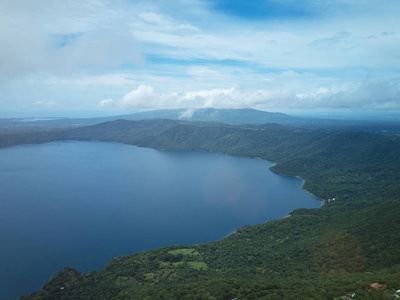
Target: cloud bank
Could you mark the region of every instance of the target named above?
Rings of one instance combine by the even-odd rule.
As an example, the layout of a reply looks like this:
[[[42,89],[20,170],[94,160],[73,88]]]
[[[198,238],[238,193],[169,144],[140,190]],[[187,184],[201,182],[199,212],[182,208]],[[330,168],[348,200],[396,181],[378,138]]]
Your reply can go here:
[[[235,5],[216,5],[215,1],[202,0],[154,1],[127,1],[89,0],[72,2],[44,0],[34,2],[26,0],[3,0],[0,5],[0,108],[26,109],[46,104],[42,99],[55,99],[55,107],[68,109],[113,108],[137,109],[214,107],[218,108],[299,109],[369,109],[389,110],[400,109],[399,88],[400,3],[396,0],[378,1],[332,1],[318,2],[307,0],[298,5],[293,2],[255,1],[252,11],[245,1],[235,1]]]
[[[311,109],[315,108],[332,109],[375,110],[400,110],[400,85],[398,81],[367,80],[357,85],[350,85],[327,87],[322,87],[311,89],[304,93],[296,93],[296,88],[286,87],[282,90],[279,85],[275,88],[246,91],[241,91],[233,87],[226,89],[217,89],[194,91],[183,93],[160,94],[151,86],[142,85],[126,94],[123,98],[116,102],[110,99],[101,101],[99,106],[112,105],[130,110],[145,109],[189,108],[182,117],[187,118],[197,108],[255,108],[264,110],[288,109]]]

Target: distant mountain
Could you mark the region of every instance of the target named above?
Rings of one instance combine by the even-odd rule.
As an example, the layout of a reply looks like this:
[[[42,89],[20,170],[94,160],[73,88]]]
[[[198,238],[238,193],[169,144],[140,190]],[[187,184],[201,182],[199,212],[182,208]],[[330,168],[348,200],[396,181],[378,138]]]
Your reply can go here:
[[[67,128],[84,126],[97,124],[120,119],[137,121],[140,120],[148,120],[163,119],[187,121],[215,122],[235,125],[254,125],[269,124],[273,123],[282,125],[313,128],[328,128],[363,131],[379,133],[400,134],[400,123],[392,121],[372,121],[324,119],[299,117],[291,116],[283,113],[262,111],[253,109],[220,109],[208,108],[206,109],[173,109],[155,110],[130,114],[106,117],[86,118],[68,119],[38,120],[32,121],[26,120],[19,122],[15,119],[0,119],[0,127],[3,131],[30,130],[38,130],[60,128]]]
[[[190,109],[171,109],[155,110],[124,115],[100,118],[93,118],[86,120],[88,121],[97,123],[119,119],[134,120],[143,120],[166,119],[191,121],[214,122],[236,125],[242,125],[246,124],[253,125],[257,125],[274,123],[283,125],[304,126],[311,126],[315,127],[326,126],[340,126],[340,127],[364,124],[369,123],[367,122],[348,120],[323,119],[315,118],[297,117],[278,112],[270,112],[252,109],[216,109],[212,108],[200,109]]]
[[[229,124],[254,124],[277,123],[290,123],[300,121],[304,118],[292,117],[283,113],[275,113],[250,109],[220,109],[208,108],[206,109],[181,109],[161,110],[142,112],[127,116],[125,116],[132,120],[153,119],[168,119],[181,120],[194,121],[217,122]]]
[[[19,124],[20,126],[33,125],[70,126],[87,125],[91,125],[119,119],[132,120],[147,120],[162,119],[211,122],[217,122],[231,124],[254,124],[277,123],[283,124],[309,122],[315,120],[306,118],[294,117],[281,113],[274,113],[250,109],[218,109],[208,108],[206,109],[171,109],[155,110],[123,115],[105,117],[85,118],[62,118],[46,120],[40,119],[31,120],[29,119],[21,119],[19,123],[17,119],[0,119],[0,126],[4,126],[8,124],[9,126]]]
[[[133,114],[102,118],[98,118],[91,120],[97,123],[119,119],[134,120],[166,119],[192,121],[215,122],[236,125],[258,125],[275,123],[277,124],[290,126],[318,128],[330,128],[352,130],[356,130],[379,133],[400,133],[400,123],[395,121],[357,120],[350,120],[328,119],[317,118],[297,117],[278,112],[270,112],[251,109],[220,109],[208,108],[206,109],[171,109],[147,111]]]

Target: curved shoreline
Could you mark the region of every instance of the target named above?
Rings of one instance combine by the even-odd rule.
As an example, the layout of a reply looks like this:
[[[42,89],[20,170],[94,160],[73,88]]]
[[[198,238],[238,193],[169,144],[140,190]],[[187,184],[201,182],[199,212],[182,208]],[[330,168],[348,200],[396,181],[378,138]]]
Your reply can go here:
[[[282,173],[276,171],[271,169],[272,168],[277,165],[277,163],[272,161],[267,160],[260,157],[255,157],[258,159],[260,159],[273,164],[269,169],[272,172],[278,175],[284,176],[287,177],[292,177],[297,178],[303,180],[302,189],[308,193],[315,198],[323,202],[324,205],[325,203],[326,200],[318,197],[308,190],[304,188],[305,180],[299,176],[295,175],[289,175]]]
[[[269,173],[271,167],[275,164],[262,158],[261,161],[254,161],[253,159],[256,157],[242,156],[237,156],[215,151],[206,151],[212,154],[221,154],[227,157],[231,157],[230,161],[236,158],[243,158],[252,165],[259,166],[257,167],[261,173],[255,173],[255,176],[264,176],[260,174],[268,173],[272,176],[278,175],[273,172]],[[53,144],[65,145],[69,144],[90,143],[103,143],[119,145],[123,146],[131,146],[139,148],[140,147],[136,145],[104,141],[89,141],[75,140],[70,139],[66,140],[58,141],[53,141],[46,143],[24,144],[17,145],[21,148],[30,147],[39,147],[43,149],[47,149],[46,146]],[[245,226],[249,226],[250,222],[247,221],[243,222],[239,222],[236,226],[232,226],[230,232],[226,232],[229,234],[224,234],[216,237],[213,241],[218,241],[230,235],[238,229]],[[266,222],[265,219],[271,217],[268,217],[268,212],[260,214],[261,218],[253,223],[253,226],[258,224],[262,224]],[[284,215],[292,210],[290,208],[285,211],[276,215],[276,217],[272,216],[272,219],[277,220],[284,218]],[[300,192],[300,182],[290,181],[293,183],[292,188],[299,192]],[[175,152],[175,156],[180,156],[182,151],[171,149],[166,150],[168,151]],[[293,209],[299,207],[305,207],[301,205],[296,205],[295,201],[291,201],[294,203]],[[160,246],[163,247],[175,244],[176,243],[166,243]],[[159,149],[152,147],[144,147],[150,150],[154,150],[156,151]],[[203,152],[196,150],[183,150],[183,152],[196,152],[194,151]],[[288,196],[287,199],[297,200],[297,196],[292,197]],[[140,249],[136,251],[132,251],[126,254],[142,252]],[[84,272],[90,272],[91,268],[86,267]],[[268,181],[259,182],[263,185],[268,184],[269,179]],[[279,206],[284,207],[283,205],[279,204],[279,200],[274,202]],[[254,207],[247,205],[249,209],[254,211]],[[134,150],[130,147],[132,149],[127,148],[128,153]],[[304,199],[309,199],[303,192]],[[107,263],[110,260],[106,259],[103,263]],[[94,150],[97,144],[93,144],[93,148]],[[155,249],[160,247],[152,247],[151,249]],[[13,151],[12,147],[8,152]],[[219,160],[224,159],[223,157],[220,157]],[[274,198],[269,198],[272,200],[277,197],[272,197]],[[265,202],[268,199],[264,199]],[[208,155],[204,153],[203,155]],[[251,159],[253,162],[251,164]],[[310,199],[312,201],[314,199]]]

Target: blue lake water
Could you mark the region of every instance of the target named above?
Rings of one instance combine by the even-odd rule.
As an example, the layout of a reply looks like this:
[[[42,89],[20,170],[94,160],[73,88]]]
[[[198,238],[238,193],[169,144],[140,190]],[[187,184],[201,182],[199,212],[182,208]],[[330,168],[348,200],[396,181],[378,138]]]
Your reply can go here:
[[[82,272],[101,269],[113,257],[172,244],[193,244],[213,241],[228,235],[241,226],[263,223],[269,220],[285,217],[291,210],[302,207],[309,208],[320,207],[322,203],[300,188],[304,182],[297,178],[281,176],[269,171],[270,163],[258,159],[242,158],[215,153],[176,151],[163,151],[114,143],[72,141],[11,147],[0,150],[0,299],[10,299],[39,289],[58,271],[67,266],[76,268]]]

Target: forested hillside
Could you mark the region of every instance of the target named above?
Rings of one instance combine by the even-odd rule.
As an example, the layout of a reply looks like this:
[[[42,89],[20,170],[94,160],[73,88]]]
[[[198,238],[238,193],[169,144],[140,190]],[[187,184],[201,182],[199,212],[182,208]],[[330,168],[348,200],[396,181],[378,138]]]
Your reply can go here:
[[[25,143],[44,142],[69,139],[111,141],[161,149],[214,151],[240,156],[257,157],[277,163],[272,169],[278,173],[305,178],[304,188],[326,202],[321,209],[298,209],[292,212],[290,217],[258,225],[239,228],[235,233],[219,241],[199,245],[185,246],[176,245],[116,258],[109,262],[104,270],[82,274],[75,270],[67,268],[56,274],[42,290],[22,299],[272,299],[331,299],[348,294],[355,293],[354,299],[390,299],[400,285],[400,225],[398,221],[400,193],[400,138],[395,136],[378,135],[360,132],[288,127],[276,124],[235,126],[215,123],[197,123],[184,121],[158,120],[132,121],[119,120],[90,126],[67,130],[0,135],[0,145],[7,146]],[[370,284],[376,282],[387,286],[379,289],[371,288]]]

